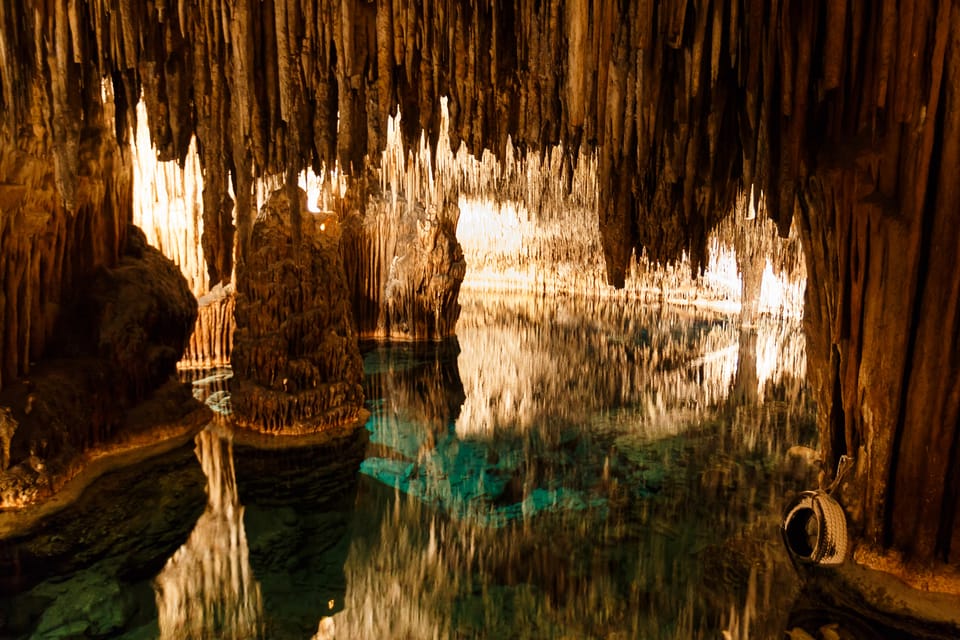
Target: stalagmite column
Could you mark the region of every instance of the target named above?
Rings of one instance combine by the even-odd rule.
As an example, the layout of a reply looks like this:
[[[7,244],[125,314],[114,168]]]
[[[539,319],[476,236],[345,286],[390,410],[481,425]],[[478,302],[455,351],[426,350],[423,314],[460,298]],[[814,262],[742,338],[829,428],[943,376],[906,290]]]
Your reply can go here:
[[[362,413],[362,367],[338,245],[339,235],[335,216],[307,212],[305,193],[299,191],[301,241],[296,247],[290,216],[289,189],[276,190],[261,210],[252,229],[251,252],[237,269],[236,328],[234,335],[232,397],[235,421],[244,427],[273,434],[304,434],[338,426],[356,424]]]
[[[459,210],[456,204],[399,206],[372,196],[365,210],[366,221],[358,216],[348,219],[344,242],[345,265],[361,334],[370,337],[416,340],[439,340],[454,335],[460,308],[457,298],[466,270],[463,252],[456,238],[456,227]]]

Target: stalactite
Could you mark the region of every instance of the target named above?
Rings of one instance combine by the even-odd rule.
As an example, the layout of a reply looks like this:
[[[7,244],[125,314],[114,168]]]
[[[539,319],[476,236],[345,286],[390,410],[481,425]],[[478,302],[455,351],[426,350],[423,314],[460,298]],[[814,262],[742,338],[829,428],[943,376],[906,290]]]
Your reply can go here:
[[[1,386],[28,373],[32,362],[42,357],[54,335],[57,312],[72,289],[99,268],[112,266],[119,258],[126,234],[131,196],[130,156],[123,154],[109,128],[98,128],[99,119],[90,122],[78,139],[73,163],[82,176],[72,191],[70,207],[56,187],[64,161],[56,161],[52,138],[43,134],[45,115],[38,110],[20,116],[25,127],[15,136],[9,120],[0,121],[3,142],[0,147],[0,200],[2,211],[0,225],[3,253],[0,257],[0,326]],[[105,88],[104,100],[108,103],[98,107],[100,113],[111,117],[110,92]]]
[[[626,14],[613,2],[515,2],[493,6],[443,5],[421,12],[405,1],[377,4],[285,1],[259,4],[213,0],[195,5],[128,7],[113,13],[102,3],[80,2],[34,26],[36,38],[49,27],[60,46],[53,69],[53,131],[60,147],[58,178],[66,196],[76,173],[70,129],[85,109],[66,86],[63,66],[96,52],[97,74],[112,77],[125,98],[124,120],[135,121],[135,93],[142,85],[152,136],[163,157],[184,159],[192,130],[196,132],[204,169],[204,245],[211,283],[230,279],[234,228],[228,175],[232,173],[241,199],[251,178],[324,163],[360,171],[364,156],[378,153],[387,144],[382,127],[397,103],[407,115],[404,135],[409,141],[424,127],[432,148],[441,128],[436,107],[437,96],[449,95],[451,140],[480,152],[485,145],[502,154],[509,135],[520,149],[543,150],[564,140],[574,147],[597,144],[601,150],[600,212],[611,279],[618,282],[636,248],[645,248],[658,262],[690,253],[695,266],[703,259],[705,235],[732,206],[741,170],[737,154],[718,154],[715,150],[743,138],[746,162],[756,168],[781,158],[782,188],[773,215],[792,201],[800,139],[806,130],[801,115],[811,61],[803,35],[783,39],[782,56],[776,55],[782,28],[796,18],[802,30],[816,28],[811,13],[774,6],[741,12],[737,3],[651,3],[628,4]],[[31,70],[3,55],[3,99],[20,115],[12,79]],[[744,120],[729,103],[739,92],[760,97],[760,122],[754,108]],[[783,85],[786,105],[772,105],[777,63],[794,86]],[[782,113],[790,121],[783,151],[769,146]],[[237,206],[241,256],[249,233],[248,206]],[[10,9],[4,20],[17,25],[29,15],[27,7]],[[769,49],[732,42],[742,28],[752,42],[766,42]],[[25,44],[5,35],[2,51]],[[831,60],[838,59],[836,30],[831,33]],[[774,185],[763,174],[759,186],[769,193]],[[836,81],[837,62],[831,62],[831,82]]]
[[[99,263],[115,260],[127,224],[121,205],[100,213],[84,168],[92,126],[112,120],[123,144],[142,87],[152,133],[163,156],[182,159],[195,132],[204,175],[204,252],[211,284],[230,280],[233,268],[233,181],[244,197],[256,178],[338,165],[356,177],[386,144],[386,109],[400,104],[406,141],[423,130],[429,165],[411,167],[407,174],[433,188],[440,171],[438,97],[449,97],[450,139],[479,155],[538,152],[562,142],[573,159],[584,149],[598,152],[598,214],[609,281],[622,286],[635,256],[645,253],[656,263],[688,256],[694,271],[705,261],[708,233],[733,210],[738,193],[752,191],[785,236],[798,216],[808,271],[821,290],[810,294],[808,318],[826,461],[866,448],[858,479],[865,487],[862,523],[866,537],[882,548],[894,546],[921,560],[955,559],[957,545],[948,540],[956,511],[957,410],[936,400],[936,416],[919,407],[917,387],[955,378],[937,352],[954,348],[937,342],[919,315],[951,302],[952,280],[930,269],[953,273],[955,261],[930,258],[957,217],[942,171],[955,146],[957,3],[766,2],[759,0],[592,2],[419,3],[408,0],[376,3],[290,0],[256,3],[233,0],[146,4],[29,0],[0,6],[0,115],[4,136],[0,174],[4,211],[3,322],[4,378],[22,374],[35,354],[27,335],[49,324],[47,311],[24,311],[24,304],[56,303],[57,292],[40,291],[34,279],[48,271],[32,252],[45,227],[20,224],[33,202],[47,198],[40,210],[87,211],[68,221],[59,213],[42,219],[63,238],[53,242],[63,255],[61,287]],[[951,454],[921,469],[909,461],[930,437]],[[105,116],[101,80],[110,79],[117,112]],[[29,178],[19,166],[24,157],[40,158],[48,167]],[[248,208],[242,201],[240,262],[247,252]],[[125,191],[120,180],[105,187],[106,201]],[[94,246],[76,245],[84,223]],[[929,393],[949,398],[955,389],[933,385]],[[917,424],[948,424],[943,433],[917,428]],[[894,525],[905,519],[929,523],[901,530]],[[953,485],[938,491],[945,470]],[[891,306],[880,319],[880,300]]]
[[[140,103],[138,110],[137,130],[131,145],[131,152],[134,160],[133,185],[133,223],[143,230],[149,243],[157,248],[179,266],[193,294],[199,298],[210,289],[201,241],[203,227],[202,210],[203,177],[195,140],[191,141],[181,165],[173,161],[162,161],[151,144],[145,104]]]

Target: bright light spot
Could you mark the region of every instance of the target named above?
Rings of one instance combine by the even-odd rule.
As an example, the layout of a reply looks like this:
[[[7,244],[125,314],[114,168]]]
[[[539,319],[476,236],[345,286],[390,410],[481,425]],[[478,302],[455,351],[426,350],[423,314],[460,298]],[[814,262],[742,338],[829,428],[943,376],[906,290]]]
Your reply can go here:
[[[792,282],[780,274],[775,273],[768,258],[764,271],[762,279],[759,306],[759,310],[775,316],[801,318],[803,311],[803,301],[806,282],[805,278]]]
[[[525,228],[527,219],[526,210],[518,203],[505,203],[499,206],[491,200],[470,199],[461,197],[459,201],[460,215],[457,230],[457,237],[465,252],[481,255],[484,251],[502,254],[515,254],[521,250],[524,237],[535,230],[531,228]]]

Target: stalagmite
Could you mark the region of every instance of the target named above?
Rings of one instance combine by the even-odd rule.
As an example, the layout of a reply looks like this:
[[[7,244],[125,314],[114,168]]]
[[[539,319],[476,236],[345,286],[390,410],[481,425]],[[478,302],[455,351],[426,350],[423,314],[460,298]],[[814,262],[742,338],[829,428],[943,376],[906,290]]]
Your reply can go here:
[[[253,251],[239,267],[236,297],[236,327],[231,360],[235,375],[231,385],[235,422],[250,429],[277,434],[303,434],[333,427],[355,425],[362,414],[362,367],[342,265],[338,251],[339,232],[334,216],[305,212],[306,195],[298,190],[295,205],[302,213],[300,247],[295,244],[290,214],[289,188],[277,189],[261,210],[252,231]]]
[[[810,339],[810,373],[818,398],[824,463],[833,468],[842,453],[857,457],[859,465],[845,487],[856,535],[881,557],[890,550],[922,564],[960,562],[960,463],[957,358],[956,179],[960,10],[955,1],[883,2],[642,1],[458,3],[302,1],[126,4],[30,0],[0,6],[0,195],[3,385],[25,374],[49,341],[64,291],[97,268],[117,262],[129,218],[129,158],[117,148],[134,122],[141,88],[155,145],[163,157],[182,160],[195,133],[203,172],[203,250],[210,284],[232,280],[235,228],[240,226],[239,264],[258,249],[247,237],[253,212],[246,202],[254,180],[324,167],[348,172],[362,189],[365,159],[377,159],[387,144],[386,120],[400,104],[404,140],[414,142],[422,128],[430,163],[410,169],[411,180],[434,187],[441,174],[439,98],[449,99],[449,140],[482,158],[485,148],[505,162],[511,153],[542,153],[562,142],[572,165],[583,150],[597,154],[597,216],[609,282],[622,287],[637,255],[661,264],[687,255],[695,273],[706,263],[709,232],[734,211],[738,194],[752,192],[785,237],[795,224],[801,238],[809,284],[805,317]]]

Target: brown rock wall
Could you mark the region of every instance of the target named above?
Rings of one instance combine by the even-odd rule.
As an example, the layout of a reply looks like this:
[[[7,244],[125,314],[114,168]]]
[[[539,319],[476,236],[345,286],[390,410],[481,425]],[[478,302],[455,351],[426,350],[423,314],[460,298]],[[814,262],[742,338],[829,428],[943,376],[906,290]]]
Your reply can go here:
[[[22,114],[22,120],[11,120],[9,111],[0,118],[0,312],[0,388],[29,373],[32,365],[46,354],[67,295],[99,269],[117,264],[125,241],[132,197],[130,157],[121,150],[112,130],[113,108],[108,89],[105,101],[91,108],[90,118],[67,149],[64,142],[48,129],[49,117],[40,78],[23,78],[32,91],[34,111]],[[64,186],[63,169],[69,166],[70,186]]]
[[[28,377],[7,385],[0,393],[0,406],[6,419],[0,429],[6,455],[0,473],[0,508],[24,505],[50,496],[96,458],[125,449],[153,444],[158,440],[196,428],[209,412],[200,411],[188,388],[173,380],[176,364],[185,347],[196,316],[196,303],[177,267],[146,243],[141,231],[130,226],[124,252],[115,268],[99,268],[95,274],[75,284],[75,291],[65,293],[53,337],[47,345],[48,356],[33,369]]]

